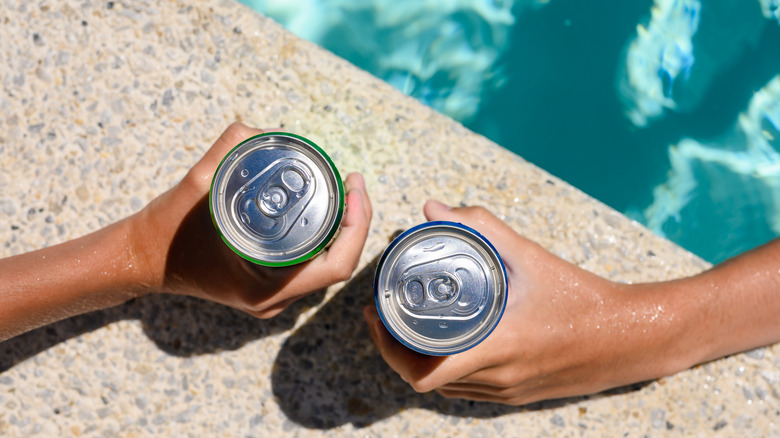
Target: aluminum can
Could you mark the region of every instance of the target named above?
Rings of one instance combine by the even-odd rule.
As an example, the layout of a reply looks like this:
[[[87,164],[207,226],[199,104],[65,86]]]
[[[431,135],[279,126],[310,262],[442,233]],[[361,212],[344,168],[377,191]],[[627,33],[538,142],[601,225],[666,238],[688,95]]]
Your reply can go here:
[[[429,222],[409,229],[391,242],[381,257],[374,280],[374,294],[378,312],[385,326],[396,339],[413,350],[430,355],[451,355],[467,350],[484,340],[498,324],[506,306],[508,282],[505,267],[498,253],[488,240],[472,229],[459,223],[449,222]]]
[[[266,266],[288,266],[309,260],[323,250],[331,241],[339,230],[345,207],[345,193],[339,172],[327,154],[313,142],[300,136],[282,132],[269,132],[252,137],[240,143],[224,157],[213,178],[209,198],[212,219],[224,242],[240,256],[256,264]]]

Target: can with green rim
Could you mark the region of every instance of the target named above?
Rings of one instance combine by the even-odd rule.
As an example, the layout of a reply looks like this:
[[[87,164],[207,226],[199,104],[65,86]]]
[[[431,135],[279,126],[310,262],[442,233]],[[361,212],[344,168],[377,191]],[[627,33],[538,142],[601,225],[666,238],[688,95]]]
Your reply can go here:
[[[281,132],[269,132],[252,137],[239,144],[224,157],[213,178],[209,198],[212,219],[224,242],[240,256],[256,264],[267,266],[286,266],[304,262],[319,254],[333,239],[340,227],[345,205],[344,187],[338,170],[325,152],[313,142],[298,135]]]

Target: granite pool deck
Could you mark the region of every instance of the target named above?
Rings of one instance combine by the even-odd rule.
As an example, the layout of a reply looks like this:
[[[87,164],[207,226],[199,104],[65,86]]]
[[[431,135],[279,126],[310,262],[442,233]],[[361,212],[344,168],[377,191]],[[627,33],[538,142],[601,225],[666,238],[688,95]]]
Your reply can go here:
[[[661,380],[600,395],[517,408],[444,399],[434,394],[415,394],[381,360],[365,329],[360,310],[370,299],[374,263],[393,233],[424,221],[422,204],[428,198],[486,206],[519,231],[562,257],[600,275],[623,282],[653,281],[690,275],[707,268],[707,264],[563,182],[327,52],[286,32],[280,26],[231,0],[184,1],[1,1],[0,15],[0,256],[9,256],[74,238],[128,215],[177,182],[228,124],[236,120],[259,127],[282,127],[315,140],[327,150],[343,173],[359,171],[365,175],[375,211],[368,242],[354,278],[292,307],[273,320],[263,321],[215,304],[183,297],[151,296],[114,308],[69,319],[0,343],[0,436],[586,436],[780,436],[780,348],[767,347],[706,364]]]

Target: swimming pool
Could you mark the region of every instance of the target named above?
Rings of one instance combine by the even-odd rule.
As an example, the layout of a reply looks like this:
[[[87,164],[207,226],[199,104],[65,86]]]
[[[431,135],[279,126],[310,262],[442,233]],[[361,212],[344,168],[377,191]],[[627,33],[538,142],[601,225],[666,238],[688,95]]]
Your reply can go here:
[[[509,149],[713,263],[722,260],[780,235],[780,58],[780,0],[637,0],[633,2],[556,0],[242,0],[249,5],[276,20],[295,33],[326,48]]]

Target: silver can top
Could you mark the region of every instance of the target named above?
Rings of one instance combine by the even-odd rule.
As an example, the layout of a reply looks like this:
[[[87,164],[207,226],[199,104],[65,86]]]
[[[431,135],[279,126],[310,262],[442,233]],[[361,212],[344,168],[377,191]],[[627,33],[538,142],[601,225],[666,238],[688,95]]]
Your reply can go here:
[[[381,318],[388,330],[401,342],[416,351],[431,355],[450,355],[469,349],[486,338],[499,322],[506,304],[508,282],[502,260],[491,244],[476,231],[459,223],[447,222],[430,222],[410,229],[393,241],[382,255],[375,278],[374,287],[376,303]]]
[[[338,171],[324,151],[307,139],[293,134],[274,132],[259,135],[245,140],[226,155],[214,176],[210,194],[210,207],[213,220],[223,239],[236,253],[255,263],[268,266],[284,266],[302,262],[314,256],[328,244],[339,228],[344,209],[344,189]]]

